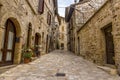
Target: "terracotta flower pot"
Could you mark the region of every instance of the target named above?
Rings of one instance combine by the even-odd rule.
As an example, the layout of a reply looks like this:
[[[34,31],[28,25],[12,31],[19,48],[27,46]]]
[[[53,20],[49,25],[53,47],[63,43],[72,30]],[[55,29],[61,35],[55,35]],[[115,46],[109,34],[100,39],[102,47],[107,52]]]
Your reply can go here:
[[[24,58],[24,63],[28,63],[32,60],[30,58]]]

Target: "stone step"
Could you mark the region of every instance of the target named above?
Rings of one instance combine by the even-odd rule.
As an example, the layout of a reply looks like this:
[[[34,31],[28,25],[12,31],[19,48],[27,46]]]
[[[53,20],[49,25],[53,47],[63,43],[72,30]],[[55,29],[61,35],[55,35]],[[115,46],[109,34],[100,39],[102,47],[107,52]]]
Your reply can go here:
[[[105,66],[97,66],[98,68],[103,70],[108,73],[112,75],[118,75],[117,69],[115,68],[113,68]]]
[[[2,69],[6,69],[11,68],[16,66],[18,65],[7,65],[9,66],[4,66],[0,67],[0,71]]]
[[[0,67],[0,74],[1,74],[7,71],[12,68],[18,66],[16,65],[10,65],[6,66]]]

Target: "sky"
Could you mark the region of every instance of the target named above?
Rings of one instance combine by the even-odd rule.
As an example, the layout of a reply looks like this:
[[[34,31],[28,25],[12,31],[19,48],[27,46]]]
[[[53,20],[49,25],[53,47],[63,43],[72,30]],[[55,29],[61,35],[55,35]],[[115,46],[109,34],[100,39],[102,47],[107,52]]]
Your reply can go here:
[[[63,7],[66,7],[69,6],[69,5],[74,3],[74,0],[58,0],[58,12],[60,14],[60,16],[65,17],[65,8],[63,8]],[[61,8],[62,7],[62,8]]]

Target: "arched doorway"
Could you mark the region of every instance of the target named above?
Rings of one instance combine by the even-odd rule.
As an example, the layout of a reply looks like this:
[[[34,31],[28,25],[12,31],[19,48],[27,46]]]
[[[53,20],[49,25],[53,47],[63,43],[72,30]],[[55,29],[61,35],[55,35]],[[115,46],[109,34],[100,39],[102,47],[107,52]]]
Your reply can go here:
[[[14,58],[10,61],[8,61],[4,64],[6,65],[8,64],[6,63],[11,64],[19,64],[21,61],[21,55],[22,51],[21,48],[22,50],[23,35],[23,30],[21,26],[25,26],[21,23],[21,19],[14,13],[12,12],[8,12],[3,15],[2,16],[0,19],[0,27],[2,27],[0,31],[1,36],[0,37],[0,45],[1,43],[0,50],[0,66],[3,65],[3,63],[6,61],[3,61],[3,54],[5,47],[4,43],[5,45],[5,40],[7,40],[7,38],[5,39],[6,36],[7,22],[11,21],[9,22],[13,25],[11,26],[14,26],[11,31],[10,29],[9,32],[10,33],[9,36],[11,33],[15,34],[13,41],[14,39],[14,50],[13,51],[14,55],[12,55],[13,57],[11,58]],[[8,38],[8,42],[12,39],[9,40]],[[15,31],[12,31],[13,29]]]
[[[4,66],[5,65],[13,64],[14,59],[15,45],[16,31],[14,23],[9,19],[6,21],[5,28],[4,39],[3,44],[3,48],[1,49],[2,53],[2,57],[1,64],[0,65]]]
[[[36,33],[35,36],[35,50],[36,56],[40,56],[40,52],[41,42],[41,37],[39,33]]]
[[[80,38],[78,36],[78,55],[80,55]]]
[[[35,45],[40,45],[41,43],[41,37],[39,33],[36,33],[35,36]]]

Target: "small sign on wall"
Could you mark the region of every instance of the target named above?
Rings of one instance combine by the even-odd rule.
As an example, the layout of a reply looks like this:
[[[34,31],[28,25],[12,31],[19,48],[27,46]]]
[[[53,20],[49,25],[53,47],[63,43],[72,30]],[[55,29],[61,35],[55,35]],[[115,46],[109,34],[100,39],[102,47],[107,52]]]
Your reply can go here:
[[[20,37],[16,37],[15,42],[18,43],[20,42]]]

